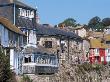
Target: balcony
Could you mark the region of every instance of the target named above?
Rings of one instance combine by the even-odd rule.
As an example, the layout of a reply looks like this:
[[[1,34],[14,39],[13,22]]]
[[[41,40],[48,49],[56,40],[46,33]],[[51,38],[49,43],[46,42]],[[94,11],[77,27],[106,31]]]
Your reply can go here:
[[[57,72],[58,72],[58,66],[55,65],[43,64],[30,63],[27,63],[23,64],[23,74],[53,74]]]
[[[47,53],[46,54],[47,51],[41,48],[27,47],[29,48],[26,48],[23,52],[23,54],[24,58],[23,56],[22,70],[24,74],[53,74],[57,72],[58,68],[58,61],[57,54]]]

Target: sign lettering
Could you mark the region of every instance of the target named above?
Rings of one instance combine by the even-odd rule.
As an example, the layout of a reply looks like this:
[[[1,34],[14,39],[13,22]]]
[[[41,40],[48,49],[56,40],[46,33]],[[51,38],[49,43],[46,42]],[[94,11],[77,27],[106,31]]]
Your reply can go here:
[[[21,8],[19,8],[19,16],[27,17],[31,19],[34,18],[34,11],[32,10],[28,10]]]

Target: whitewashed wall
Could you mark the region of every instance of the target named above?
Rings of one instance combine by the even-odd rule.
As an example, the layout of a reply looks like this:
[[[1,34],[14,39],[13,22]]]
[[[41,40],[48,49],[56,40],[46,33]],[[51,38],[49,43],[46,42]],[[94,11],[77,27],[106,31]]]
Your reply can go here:
[[[29,34],[29,44],[30,44],[36,47],[37,42],[36,39],[37,41],[36,34],[35,32],[31,30]]]
[[[78,35],[82,37],[86,37],[86,30],[84,28],[80,30],[78,30]]]

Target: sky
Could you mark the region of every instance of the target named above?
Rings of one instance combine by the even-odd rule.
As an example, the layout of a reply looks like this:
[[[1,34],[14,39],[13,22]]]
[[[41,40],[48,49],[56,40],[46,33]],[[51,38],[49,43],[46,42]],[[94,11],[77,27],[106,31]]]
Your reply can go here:
[[[35,8],[37,8],[39,17],[40,17],[40,23],[43,24],[47,24],[56,25],[61,22],[68,18],[74,18],[77,22],[78,23],[83,24],[87,24],[89,20],[93,17],[98,16],[102,19],[108,17],[110,17],[110,0],[20,0],[27,4]]]

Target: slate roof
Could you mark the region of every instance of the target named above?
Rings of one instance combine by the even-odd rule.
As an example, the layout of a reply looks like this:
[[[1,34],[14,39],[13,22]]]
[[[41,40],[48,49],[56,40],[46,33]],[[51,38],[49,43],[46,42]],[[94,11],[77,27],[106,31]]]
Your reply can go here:
[[[24,35],[22,31],[14,25],[7,19],[3,17],[0,17],[0,23],[3,25],[8,29],[14,32],[19,34],[23,34]]]
[[[28,19],[30,18],[17,17],[16,20],[16,25],[21,27],[32,28],[34,27],[32,20]]]
[[[37,35],[45,35],[54,36],[58,36],[61,37],[59,36],[66,38],[75,39],[78,40],[76,39],[82,40],[82,38],[74,33],[72,32],[68,32],[57,28],[46,26],[41,25],[37,25],[36,27]]]

